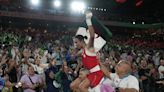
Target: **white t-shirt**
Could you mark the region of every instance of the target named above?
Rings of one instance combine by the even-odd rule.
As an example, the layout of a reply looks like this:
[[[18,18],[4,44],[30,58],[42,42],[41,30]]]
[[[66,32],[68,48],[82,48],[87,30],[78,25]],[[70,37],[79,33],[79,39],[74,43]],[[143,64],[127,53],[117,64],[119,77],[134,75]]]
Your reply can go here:
[[[132,76],[133,75],[128,75],[128,76],[121,79],[119,77],[116,73],[112,73],[111,72],[110,77],[113,83],[112,82],[112,86],[116,87],[125,88],[133,88],[137,90],[139,92],[139,83],[136,77]]]
[[[164,66],[160,65],[158,69],[159,73],[159,75],[160,79],[164,78],[164,74],[161,72],[164,71]]]
[[[153,56],[153,60],[155,65],[158,66],[160,65],[160,56]]]
[[[54,52],[52,55],[52,59],[53,57],[56,61],[56,65],[62,65],[63,61],[62,63],[62,59],[60,53],[58,53]]]

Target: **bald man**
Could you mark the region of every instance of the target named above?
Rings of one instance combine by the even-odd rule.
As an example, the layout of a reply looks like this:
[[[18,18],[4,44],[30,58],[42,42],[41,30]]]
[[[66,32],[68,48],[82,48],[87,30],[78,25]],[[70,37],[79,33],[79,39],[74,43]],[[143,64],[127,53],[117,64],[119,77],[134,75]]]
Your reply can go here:
[[[125,61],[121,60],[116,66],[115,68],[116,72],[117,73],[112,73],[105,71],[103,71],[105,75],[111,79],[112,81],[112,86],[114,86],[116,91],[117,92],[139,92],[139,83],[136,77],[132,76],[131,73],[131,66],[129,62],[127,61]]]

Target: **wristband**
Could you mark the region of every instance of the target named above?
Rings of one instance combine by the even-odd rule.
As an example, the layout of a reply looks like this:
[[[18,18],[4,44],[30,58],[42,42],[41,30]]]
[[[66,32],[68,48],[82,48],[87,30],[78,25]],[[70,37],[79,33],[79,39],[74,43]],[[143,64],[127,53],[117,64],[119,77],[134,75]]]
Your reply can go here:
[[[86,22],[87,26],[91,26],[92,24],[91,19],[86,19]]]

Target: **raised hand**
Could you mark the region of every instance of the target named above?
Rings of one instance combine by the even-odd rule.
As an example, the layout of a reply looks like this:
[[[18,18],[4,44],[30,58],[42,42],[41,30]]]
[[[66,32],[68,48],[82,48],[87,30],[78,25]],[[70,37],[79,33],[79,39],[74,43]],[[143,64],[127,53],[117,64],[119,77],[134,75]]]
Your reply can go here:
[[[93,15],[92,12],[88,11],[85,12],[86,18],[86,22],[88,26],[91,26],[92,24],[91,19]]]
[[[85,12],[86,18],[87,19],[91,19],[93,15],[91,11],[87,11]]]
[[[53,79],[55,75],[52,70],[51,72],[50,70],[49,76],[52,80]]]

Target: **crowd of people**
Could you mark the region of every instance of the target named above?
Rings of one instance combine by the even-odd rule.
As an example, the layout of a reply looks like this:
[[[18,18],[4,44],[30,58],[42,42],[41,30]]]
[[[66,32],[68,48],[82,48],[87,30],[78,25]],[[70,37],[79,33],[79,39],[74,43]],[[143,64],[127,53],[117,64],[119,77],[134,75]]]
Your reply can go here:
[[[137,29],[133,28],[135,29],[122,28],[122,29],[114,27],[115,28],[112,28],[108,27],[112,30],[113,30],[114,35],[110,41],[110,43],[117,45],[118,45],[118,44],[122,46],[122,45],[126,46],[142,48],[152,48],[159,49],[163,48],[163,39],[164,41],[163,37],[164,31],[163,33],[163,28],[155,29]],[[154,44],[151,44],[152,43]]]
[[[88,90],[92,90],[92,88],[97,86],[104,79],[104,87],[110,88],[109,90],[120,92],[139,92],[139,90],[142,92],[164,92],[164,51],[155,49],[133,48],[120,46],[116,48],[111,47],[111,43],[107,43],[104,48],[99,51],[98,55],[94,53],[94,56],[87,56],[89,52],[88,51],[84,51],[82,59],[77,54],[77,49],[74,48],[73,43],[73,39],[70,37],[65,40],[61,39],[63,35],[68,36],[65,32],[62,34],[59,32],[60,35],[55,35],[56,33],[52,36],[59,36],[52,39],[51,36],[47,41],[45,38],[43,41],[42,37],[44,38],[44,30],[42,36],[33,35],[25,31],[25,32],[15,35],[9,30],[7,34],[1,30],[1,37],[3,41],[1,44],[0,53],[0,72],[1,76],[0,79],[1,91],[4,92],[53,92],[51,91],[60,92],[85,92],[87,88],[92,87]],[[76,44],[80,45],[80,49],[85,48],[82,43],[84,39],[83,37],[76,37]],[[89,62],[89,64],[87,60],[93,60],[98,59],[95,63]],[[80,79],[80,83],[75,82],[76,79]],[[89,48],[93,46],[92,40],[90,46],[89,44]],[[19,39],[23,39],[23,41],[19,43]],[[27,33],[30,36],[25,37]],[[86,69],[82,68],[82,64]],[[96,69],[92,70],[93,67],[94,69],[96,65]],[[91,27],[91,24],[87,26]],[[109,85],[106,85],[105,81]],[[92,30],[92,27],[89,29]],[[86,60],[86,56],[88,57]],[[8,39],[13,38],[10,40]],[[101,74],[104,73],[104,75]]]
[[[42,83],[42,87],[45,88],[45,83],[47,87],[46,86],[47,91],[45,92],[49,92],[52,90],[59,90],[59,88],[55,88],[54,84],[53,86],[54,75],[58,74],[58,80],[61,84],[61,88],[66,91],[63,92],[68,92],[69,88],[69,85],[77,75],[78,67],[76,67],[78,64],[75,53],[71,47],[69,49],[64,47],[55,45],[48,49],[43,51],[38,47],[34,49],[30,49],[28,45],[26,45],[22,48],[18,48],[15,46],[9,46],[8,48],[4,47],[1,48],[1,74],[2,78],[4,78],[6,82],[6,86],[9,87],[7,83],[11,82],[10,86],[14,86],[14,84],[20,82],[26,84],[22,84],[22,86],[24,85],[28,85],[26,83],[30,83],[29,77],[25,73],[32,74],[30,73],[34,74],[37,77],[31,78],[34,82]],[[153,50],[121,50],[115,49],[117,50],[107,50],[110,48],[104,48],[100,53],[101,60],[104,65],[112,72],[116,72],[115,71],[114,69],[120,59],[122,59],[130,61],[132,69],[132,73],[138,80],[141,83],[140,88],[146,92],[160,92],[162,90],[163,86],[162,81],[157,81],[159,80],[163,80],[163,66],[164,62],[163,55],[163,51]],[[11,48],[11,50],[10,51],[7,49]],[[13,89],[14,92],[18,92],[16,91]],[[32,67],[27,67],[29,66],[34,66]],[[36,70],[37,74],[35,74],[35,72]],[[8,55],[11,54],[11,56]],[[41,76],[43,77],[38,77]],[[25,91],[28,92],[30,91]]]

